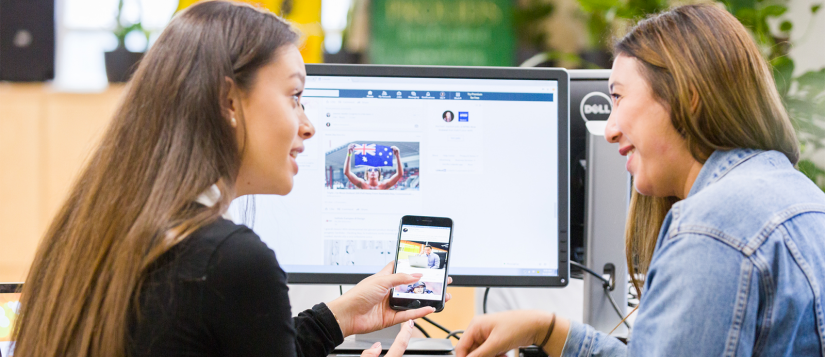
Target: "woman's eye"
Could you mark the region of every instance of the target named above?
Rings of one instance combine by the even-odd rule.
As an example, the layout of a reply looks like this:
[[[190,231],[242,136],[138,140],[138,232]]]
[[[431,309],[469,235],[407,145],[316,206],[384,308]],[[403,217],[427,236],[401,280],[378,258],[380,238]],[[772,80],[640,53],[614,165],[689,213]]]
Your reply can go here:
[[[618,102],[619,98],[620,100],[620,95],[616,94],[611,94],[611,96],[613,100],[614,103]]]

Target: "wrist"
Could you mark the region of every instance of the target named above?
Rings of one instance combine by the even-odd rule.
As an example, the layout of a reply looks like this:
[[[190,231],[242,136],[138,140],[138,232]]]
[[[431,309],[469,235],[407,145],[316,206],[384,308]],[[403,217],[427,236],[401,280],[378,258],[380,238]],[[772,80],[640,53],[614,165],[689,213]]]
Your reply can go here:
[[[327,306],[332,313],[335,319],[338,324],[343,336],[346,337],[350,335],[350,330],[348,323],[349,319],[348,319],[342,306],[340,306],[336,299],[328,303],[327,302]]]
[[[553,313],[542,313],[544,312],[537,314],[532,331],[533,332],[531,341],[533,345],[541,346],[547,336],[548,330],[552,321],[556,315]]]

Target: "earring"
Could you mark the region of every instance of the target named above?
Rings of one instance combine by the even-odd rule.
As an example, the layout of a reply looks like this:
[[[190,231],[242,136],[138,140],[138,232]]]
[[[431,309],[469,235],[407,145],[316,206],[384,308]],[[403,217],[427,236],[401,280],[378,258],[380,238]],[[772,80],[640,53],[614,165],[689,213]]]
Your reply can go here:
[[[234,128],[235,126],[236,128],[237,124],[235,117],[232,117],[231,120],[231,124]]]

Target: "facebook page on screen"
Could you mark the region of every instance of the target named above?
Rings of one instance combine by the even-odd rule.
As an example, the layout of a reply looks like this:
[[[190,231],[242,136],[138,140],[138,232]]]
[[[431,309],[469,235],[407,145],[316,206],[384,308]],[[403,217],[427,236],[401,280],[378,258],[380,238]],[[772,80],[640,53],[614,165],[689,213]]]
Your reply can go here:
[[[462,275],[557,275],[558,140],[557,81],[420,78],[308,76],[302,100],[306,114],[316,129],[316,136],[304,142],[305,150],[297,159],[299,167],[292,192],[286,196],[261,195],[235,200],[230,212],[237,222],[250,225],[275,252],[284,271],[311,273],[375,273],[395,258],[399,219],[405,215],[450,217],[454,222],[453,243],[457,248],[451,258],[451,273]]]
[[[393,296],[401,298],[440,300],[444,287],[445,279],[447,272],[447,261],[450,248],[450,227],[440,227],[409,225],[402,225],[396,260],[396,272],[409,274],[420,273],[423,277],[417,282],[393,287]]]

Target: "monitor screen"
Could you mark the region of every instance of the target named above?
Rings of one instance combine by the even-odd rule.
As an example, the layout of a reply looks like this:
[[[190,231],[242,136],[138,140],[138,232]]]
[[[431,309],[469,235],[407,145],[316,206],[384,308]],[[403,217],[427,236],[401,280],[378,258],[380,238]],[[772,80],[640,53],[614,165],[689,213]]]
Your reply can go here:
[[[457,285],[515,286],[534,285],[566,285],[567,270],[567,76],[563,70],[478,69],[307,65],[308,74],[302,100],[307,115],[317,131],[314,137],[304,142],[305,150],[297,159],[299,167],[292,192],[287,197],[263,195],[235,200],[231,212],[236,221],[248,224],[274,250],[283,269],[289,273],[290,282],[346,283],[375,272],[394,259],[400,218],[405,215],[450,217],[455,223],[449,270]]]

